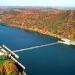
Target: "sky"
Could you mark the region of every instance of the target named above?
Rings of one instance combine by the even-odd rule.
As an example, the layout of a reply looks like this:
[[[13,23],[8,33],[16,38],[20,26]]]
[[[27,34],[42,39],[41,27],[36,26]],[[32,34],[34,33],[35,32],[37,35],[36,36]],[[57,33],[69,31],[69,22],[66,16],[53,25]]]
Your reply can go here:
[[[45,6],[52,7],[50,6],[55,7],[57,6],[62,7],[75,7],[75,0],[0,0],[0,6]]]

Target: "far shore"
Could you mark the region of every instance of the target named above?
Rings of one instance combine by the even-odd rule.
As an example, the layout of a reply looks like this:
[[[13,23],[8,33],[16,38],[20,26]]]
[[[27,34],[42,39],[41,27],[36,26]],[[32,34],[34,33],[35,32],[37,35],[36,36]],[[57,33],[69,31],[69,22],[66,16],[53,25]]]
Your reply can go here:
[[[32,29],[34,28],[25,28],[27,27],[24,28],[19,26],[17,27],[17,25],[12,25],[8,24],[10,25],[7,24],[8,27],[12,27],[21,29],[24,30],[31,31],[32,32],[36,32],[44,35],[48,35],[46,36],[57,38],[61,40],[63,37],[59,36],[59,35],[48,32],[44,32],[44,31],[37,28]],[[74,45],[75,45],[75,41],[71,40],[69,41]],[[4,22],[4,24],[5,24],[5,23]]]

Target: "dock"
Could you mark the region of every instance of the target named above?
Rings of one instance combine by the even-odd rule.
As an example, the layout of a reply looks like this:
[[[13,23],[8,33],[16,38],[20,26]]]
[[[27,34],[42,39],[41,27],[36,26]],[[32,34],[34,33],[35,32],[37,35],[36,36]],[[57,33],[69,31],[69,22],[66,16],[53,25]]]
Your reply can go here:
[[[57,42],[59,43],[69,45],[75,45],[75,42],[71,42],[71,40],[64,38],[63,38],[59,41]]]

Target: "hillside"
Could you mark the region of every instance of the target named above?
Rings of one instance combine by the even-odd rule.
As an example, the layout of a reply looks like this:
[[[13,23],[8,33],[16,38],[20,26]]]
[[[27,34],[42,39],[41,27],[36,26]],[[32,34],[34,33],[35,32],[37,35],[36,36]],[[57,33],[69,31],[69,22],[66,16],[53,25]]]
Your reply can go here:
[[[1,9],[0,14],[0,21],[1,23],[5,23],[10,26],[24,29],[35,31],[45,34],[56,37],[63,38],[67,38],[73,41],[75,41],[75,10],[70,10],[72,9],[66,10],[54,9],[50,8],[46,9],[46,8],[41,9],[43,8],[39,9],[31,9],[17,8],[13,9],[15,8],[7,10],[2,9],[4,10]]]
[[[18,68],[15,62],[14,62],[10,59],[7,58],[7,57],[0,55],[0,75],[26,75],[26,74],[22,69],[22,73],[20,70],[19,68],[18,70]]]

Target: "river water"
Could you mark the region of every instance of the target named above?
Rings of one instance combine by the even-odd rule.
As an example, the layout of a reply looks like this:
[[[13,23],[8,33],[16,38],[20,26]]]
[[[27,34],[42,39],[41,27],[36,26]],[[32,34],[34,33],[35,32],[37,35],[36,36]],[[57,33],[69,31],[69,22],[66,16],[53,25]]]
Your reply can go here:
[[[75,47],[73,46],[64,45],[60,44],[56,44],[56,45],[49,46],[35,49],[25,51],[16,53],[20,56],[19,62],[20,61],[24,66],[25,64],[26,68],[27,75],[75,75]],[[10,48],[10,49],[15,50],[19,49],[26,48],[34,46],[46,44],[51,43],[57,42],[58,40],[59,39],[47,36],[33,32],[28,31],[14,28],[7,27],[1,24],[0,25],[0,45],[4,44]]]

